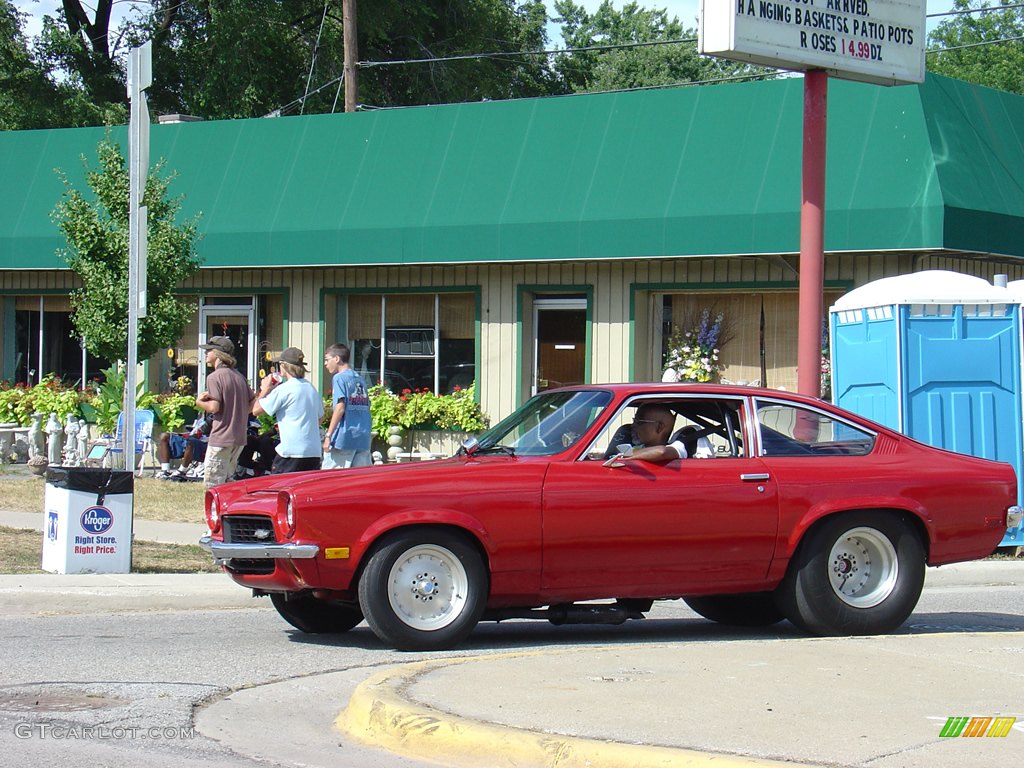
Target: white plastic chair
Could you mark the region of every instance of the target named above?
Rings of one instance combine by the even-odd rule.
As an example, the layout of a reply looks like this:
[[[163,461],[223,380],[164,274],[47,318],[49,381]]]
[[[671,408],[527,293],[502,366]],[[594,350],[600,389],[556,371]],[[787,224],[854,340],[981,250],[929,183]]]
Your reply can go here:
[[[145,469],[146,457],[152,450],[152,438],[154,426],[154,412],[150,410],[136,410],[135,415],[135,434],[136,474],[140,476]],[[111,454],[123,454],[123,413],[118,416],[115,436],[112,444],[108,446],[106,459],[113,463]],[[125,465],[127,469],[126,462],[119,462]],[[141,453],[141,460],[137,459]]]

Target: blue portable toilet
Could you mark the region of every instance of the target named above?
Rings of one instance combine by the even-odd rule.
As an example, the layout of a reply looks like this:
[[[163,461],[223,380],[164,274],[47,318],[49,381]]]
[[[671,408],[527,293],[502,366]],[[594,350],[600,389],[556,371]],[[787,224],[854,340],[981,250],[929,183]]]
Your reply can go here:
[[[947,271],[934,270],[881,279],[858,288],[840,298],[830,310],[833,399],[837,404],[935,447],[1010,463],[1018,477],[1018,499],[1024,499],[1021,357],[1022,338],[1020,312],[1024,283],[1019,298],[1008,288],[995,286],[978,277]],[[1001,546],[1024,545],[1024,530],[1010,529]]]

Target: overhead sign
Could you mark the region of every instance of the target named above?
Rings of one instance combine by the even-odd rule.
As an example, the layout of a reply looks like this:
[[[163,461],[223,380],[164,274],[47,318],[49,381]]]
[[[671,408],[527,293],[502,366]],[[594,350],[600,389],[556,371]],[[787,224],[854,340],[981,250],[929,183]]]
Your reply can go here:
[[[885,85],[923,82],[925,74],[926,0],[702,0],[698,44],[700,53],[790,70],[824,70],[835,77]]]

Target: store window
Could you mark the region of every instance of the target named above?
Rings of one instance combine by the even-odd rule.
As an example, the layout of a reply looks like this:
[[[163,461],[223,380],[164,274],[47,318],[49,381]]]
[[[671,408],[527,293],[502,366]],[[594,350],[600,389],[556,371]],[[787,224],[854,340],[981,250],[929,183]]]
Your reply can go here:
[[[38,383],[44,375],[54,374],[67,384],[81,386],[86,382],[99,377],[102,369],[111,363],[86,352],[80,338],[75,332],[71,320],[69,300],[66,296],[22,296],[15,299],[13,381],[30,385]]]
[[[449,393],[457,387],[466,388],[474,382],[476,374],[475,345],[475,299],[473,294],[443,294],[351,295],[347,299],[349,333],[353,367],[370,383],[382,382],[393,391],[428,389],[440,393]]]

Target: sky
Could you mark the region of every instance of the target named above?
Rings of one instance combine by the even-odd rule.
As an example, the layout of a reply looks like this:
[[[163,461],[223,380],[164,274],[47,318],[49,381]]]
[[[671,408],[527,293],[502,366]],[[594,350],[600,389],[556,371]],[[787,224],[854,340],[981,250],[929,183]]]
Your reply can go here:
[[[670,16],[677,16],[684,27],[696,27],[700,0],[637,0],[641,6],[651,8],[665,8]],[[48,14],[53,15],[60,4],[59,0],[14,0],[14,5],[31,16],[25,30],[31,38],[41,29],[42,16]],[[132,0],[115,0],[111,28],[116,28],[118,20],[131,11],[133,6],[148,7],[149,3]],[[927,13],[938,13],[950,10],[953,5],[953,0],[927,0]],[[576,0],[592,12],[600,5],[601,0]],[[554,0],[546,0],[549,14],[554,12]],[[615,7],[621,7],[627,0],[613,0]],[[936,20],[929,20],[928,27],[929,31],[936,24]],[[89,2],[82,3],[88,8]]]

